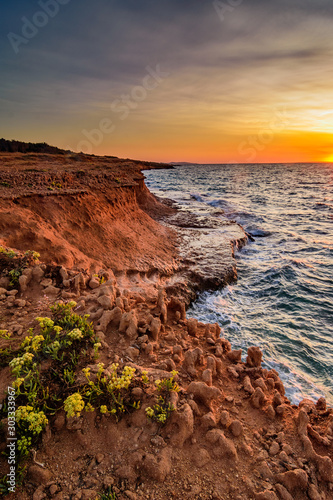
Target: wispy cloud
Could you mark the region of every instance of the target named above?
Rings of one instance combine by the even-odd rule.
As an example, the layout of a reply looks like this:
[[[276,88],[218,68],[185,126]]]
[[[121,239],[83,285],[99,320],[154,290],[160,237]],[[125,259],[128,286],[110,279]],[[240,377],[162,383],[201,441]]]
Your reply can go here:
[[[109,148],[110,155],[119,145],[136,143],[136,135],[149,146],[151,137],[157,138],[161,148],[166,134],[173,138],[171,128],[184,131],[184,141],[188,144],[191,135],[209,134],[216,139],[222,134],[233,142],[267,121],[277,105],[287,105],[292,116],[290,130],[308,130],[330,126],[320,116],[327,109],[332,109],[333,55],[333,41],[331,35],[333,4],[326,0],[300,0],[275,2],[271,0],[245,0],[221,23],[212,1],[174,0],[155,2],[151,0],[98,0],[94,2],[72,0],[16,55],[6,38],[9,32],[20,32],[22,16],[32,20],[39,3],[14,0],[3,9],[4,13],[0,21],[1,44],[0,109],[1,115],[0,134],[30,140],[48,140],[64,146],[68,142],[77,143],[83,125],[92,129],[109,108],[111,101],[140,83],[145,67],[161,63],[170,76],[133,112],[131,117],[110,142],[103,145],[103,153]],[[147,138],[141,136],[144,128]],[[135,155],[135,149],[128,154]]]

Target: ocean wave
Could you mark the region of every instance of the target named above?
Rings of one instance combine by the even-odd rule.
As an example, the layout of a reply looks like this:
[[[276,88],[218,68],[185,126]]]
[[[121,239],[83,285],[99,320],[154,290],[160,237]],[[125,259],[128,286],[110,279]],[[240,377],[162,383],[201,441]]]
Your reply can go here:
[[[236,252],[238,272],[238,283],[213,293],[202,293],[187,312],[201,321],[220,324],[224,330],[223,335],[231,341],[233,348],[247,349],[250,345],[259,345],[264,351],[265,366],[275,367],[283,378],[288,396],[292,402],[297,402],[305,397],[327,396],[333,404],[332,382],[333,374],[333,302],[332,279],[333,270],[332,207],[332,169],[321,165],[286,165],[216,165],[179,168],[175,171],[148,171],[158,189],[170,188],[169,196],[173,197],[172,189],[176,192],[179,205],[187,210],[206,211],[207,216],[221,209],[225,218],[238,221],[256,240]]]

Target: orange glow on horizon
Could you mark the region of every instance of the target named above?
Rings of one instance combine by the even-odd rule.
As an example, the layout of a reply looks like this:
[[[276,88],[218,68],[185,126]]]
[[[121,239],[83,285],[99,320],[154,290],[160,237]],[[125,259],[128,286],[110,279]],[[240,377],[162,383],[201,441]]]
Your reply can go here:
[[[331,155],[324,159],[323,161],[329,163],[333,163],[333,154],[331,154]]]
[[[160,139],[157,134],[153,137],[134,136],[131,141],[111,147],[104,144],[97,148],[94,154],[107,155],[152,161],[169,162],[183,162],[204,164],[215,163],[308,163],[333,162],[333,134],[319,132],[297,131],[282,131],[273,136],[258,133],[222,136],[213,131],[203,136],[192,137],[194,136],[185,132],[177,137],[162,136]]]

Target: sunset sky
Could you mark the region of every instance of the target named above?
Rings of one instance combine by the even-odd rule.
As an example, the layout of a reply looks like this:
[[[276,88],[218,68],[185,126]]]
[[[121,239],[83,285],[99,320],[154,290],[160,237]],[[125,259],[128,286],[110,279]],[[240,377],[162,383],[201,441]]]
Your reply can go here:
[[[12,0],[1,5],[0,102],[0,137],[35,142],[45,142],[62,148],[91,153],[160,161],[181,161],[211,163],[234,162],[258,162],[333,161],[333,0],[228,0],[216,2],[208,0],[36,0]]]

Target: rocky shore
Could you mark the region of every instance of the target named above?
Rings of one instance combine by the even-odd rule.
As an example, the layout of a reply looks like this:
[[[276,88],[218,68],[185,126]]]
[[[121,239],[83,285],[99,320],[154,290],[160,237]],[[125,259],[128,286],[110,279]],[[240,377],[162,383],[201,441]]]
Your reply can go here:
[[[289,403],[277,371],[262,369],[262,354],[256,346],[249,348],[245,362],[223,335],[219,326],[199,323],[186,317],[186,307],[198,290],[216,288],[237,278],[233,249],[246,243],[246,235],[238,225],[217,219],[207,232],[207,220],[189,217],[158,201],[147,190],[141,170],[150,167],[146,163],[81,155],[2,154],[0,180],[0,330],[5,331],[0,339],[1,451],[7,451],[9,420],[6,414],[8,388],[18,384],[13,361],[29,353],[41,387],[47,392],[57,391],[57,411],[44,410],[47,420],[17,469],[16,490],[6,498],[29,499],[135,499],[139,500],[194,499],[324,500],[333,498],[333,412],[322,397],[317,403],[305,399],[297,406]],[[92,323],[91,337],[84,339],[85,323],[72,339],[71,348],[84,344],[70,378],[68,361],[62,367],[60,356],[49,356],[54,326],[59,318],[49,307],[58,302],[71,305],[74,314]],[[71,416],[65,402],[75,394],[82,395],[82,408]],[[4,494],[9,467],[7,455],[0,455],[1,486]],[[111,394],[118,401],[104,405],[102,386],[109,386],[115,380]],[[208,234],[214,228],[222,234],[219,247],[213,246]],[[16,389],[18,404],[22,405],[27,396]],[[40,318],[53,318],[49,331]],[[68,316],[62,327],[65,332]]]

